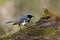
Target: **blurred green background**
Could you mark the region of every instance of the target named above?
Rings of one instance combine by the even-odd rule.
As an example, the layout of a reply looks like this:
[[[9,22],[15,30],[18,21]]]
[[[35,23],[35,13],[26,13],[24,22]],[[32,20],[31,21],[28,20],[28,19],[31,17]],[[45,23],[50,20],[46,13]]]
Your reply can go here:
[[[26,13],[30,13],[34,15],[35,16],[32,20],[30,24],[30,26],[33,22],[34,23],[39,20],[39,19],[44,13],[43,12],[43,8],[46,8],[50,10],[51,13],[52,11],[52,13],[60,16],[60,0],[0,0],[0,35],[3,34],[1,35],[6,34],[13,33],[19,30],[19,27],[17,25],[13,26],[10,24],[6,24],[4,23],[10,20],[14,20],[13,19],[18,17],[21,16]]]

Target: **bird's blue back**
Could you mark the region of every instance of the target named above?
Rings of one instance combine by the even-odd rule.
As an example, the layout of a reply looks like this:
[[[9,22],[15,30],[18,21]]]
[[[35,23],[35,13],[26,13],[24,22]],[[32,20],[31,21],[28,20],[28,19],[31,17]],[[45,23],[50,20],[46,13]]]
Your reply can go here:
[[[24,21],[25,19],[25,21],[29,21],[30,19],[25,15],[22,16],[18,18],[13,21],[15,23],[20,23]]]

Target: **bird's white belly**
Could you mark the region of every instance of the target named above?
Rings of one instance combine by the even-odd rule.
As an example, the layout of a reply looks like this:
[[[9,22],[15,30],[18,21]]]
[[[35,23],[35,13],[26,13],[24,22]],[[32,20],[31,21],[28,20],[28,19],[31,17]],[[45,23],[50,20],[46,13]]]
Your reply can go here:
[[[24,25],[28,23],[27,21],[26,23],[25,19],[21,24],[22,25]]]

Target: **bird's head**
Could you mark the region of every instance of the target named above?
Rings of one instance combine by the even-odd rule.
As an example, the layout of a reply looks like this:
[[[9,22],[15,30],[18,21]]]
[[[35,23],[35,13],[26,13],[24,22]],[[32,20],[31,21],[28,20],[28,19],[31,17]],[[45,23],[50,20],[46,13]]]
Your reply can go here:
[[[33,17],[35,17],[31,14],[27,14],[27,17],[31,19]]]

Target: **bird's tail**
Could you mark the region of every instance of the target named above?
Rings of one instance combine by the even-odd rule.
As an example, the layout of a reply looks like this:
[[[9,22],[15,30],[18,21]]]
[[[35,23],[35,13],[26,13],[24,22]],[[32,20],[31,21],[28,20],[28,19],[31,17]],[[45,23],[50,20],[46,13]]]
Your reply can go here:
[[[13,21],[7,21],[9,22],[5,22],[8,23],[13,23]]]

